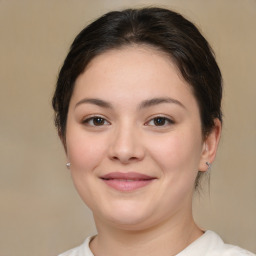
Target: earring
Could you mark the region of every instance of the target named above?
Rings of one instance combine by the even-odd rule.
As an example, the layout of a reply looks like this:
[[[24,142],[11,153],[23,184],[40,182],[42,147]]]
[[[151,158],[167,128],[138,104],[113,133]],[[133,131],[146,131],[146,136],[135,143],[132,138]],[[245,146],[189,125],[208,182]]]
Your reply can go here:
[[[211,168],[211,164],[208,162],[206,162],[207,167],[208,165],[208,170]]]
[[[69,161],[67,164],[66,162],[66,167],[69,169],[71,165]]]

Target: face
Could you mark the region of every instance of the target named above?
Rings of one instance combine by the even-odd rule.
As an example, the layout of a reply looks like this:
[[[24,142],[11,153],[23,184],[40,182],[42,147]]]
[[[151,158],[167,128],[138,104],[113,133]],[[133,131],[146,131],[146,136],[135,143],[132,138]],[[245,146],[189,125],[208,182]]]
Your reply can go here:
[[[140,229],[149,227],[190,213],[195,180],[198,170],[203,169],[205,164],[204,154],[205,144],[202,140],[201,123],[198,105],[189,85],[181,77],[176,67],[169,58],[162,53],[149,47],[133,46],[109,51],[93,59],[84,72],[77,79],[69,108],[66,133],[67,158],[71,165],[70,169],[74,183],[80,195],[84,201],[92,210],[97,223],[106,223],[128,229]]]

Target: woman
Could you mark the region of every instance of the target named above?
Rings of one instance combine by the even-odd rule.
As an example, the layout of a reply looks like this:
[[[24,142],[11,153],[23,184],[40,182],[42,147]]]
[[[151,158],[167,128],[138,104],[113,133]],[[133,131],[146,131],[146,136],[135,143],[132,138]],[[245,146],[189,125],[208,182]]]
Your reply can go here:
[[[80,246],[60,255],[71,256],[159,255],[163,256],[178,255],[254,255],[238,247],[225,244],[217,234],[211,231],[204,231],[196,225],[192,215],[192,200],[193,194],[200,184],[201,177],[208,171],[215,157],[221,132],[222,115],[221,111],[222,83],[221,74],[210,47],[207,42],[194,25],[177,13],[168,10],[156,8],[138,9],[107,13],[84,29],[75,39],[60,72],[53,101],[53,105],[56,115],[56,125],[67,155],[68,163],[74,183],[81,197],[93,213],[98,234],[89,238]]]

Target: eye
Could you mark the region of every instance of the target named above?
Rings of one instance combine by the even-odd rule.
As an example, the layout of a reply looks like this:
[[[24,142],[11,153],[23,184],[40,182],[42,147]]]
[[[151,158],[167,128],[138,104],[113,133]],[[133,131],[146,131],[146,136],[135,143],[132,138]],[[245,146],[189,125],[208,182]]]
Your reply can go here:
[[[164,126],[172,124],[174,124],[174,120],[173,122],[171,119],[164,117],[160,116],[156,116],[158,117],[155,117],[147,122],[146,125],[153,126]]]
[[[102,126],[111,124],[108,121],[102,117],[98,116],[95,116],[88,118],[83,121],[83,124],[85,124],[89,126]]]

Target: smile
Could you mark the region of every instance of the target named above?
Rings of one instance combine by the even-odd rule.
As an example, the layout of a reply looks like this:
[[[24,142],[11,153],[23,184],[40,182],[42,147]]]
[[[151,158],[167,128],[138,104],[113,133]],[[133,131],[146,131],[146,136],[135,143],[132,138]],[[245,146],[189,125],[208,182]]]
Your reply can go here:
[[[128,192],[133,191],[146,186],[156,179],[155,177],[150,176],[138,173],[133,173],[135,172],[126,173],[114,172],[103,176],[99,178],[101,178],[105,184],[116,190],[124,192]]]

